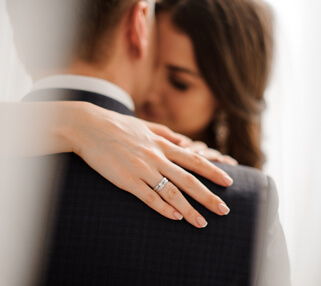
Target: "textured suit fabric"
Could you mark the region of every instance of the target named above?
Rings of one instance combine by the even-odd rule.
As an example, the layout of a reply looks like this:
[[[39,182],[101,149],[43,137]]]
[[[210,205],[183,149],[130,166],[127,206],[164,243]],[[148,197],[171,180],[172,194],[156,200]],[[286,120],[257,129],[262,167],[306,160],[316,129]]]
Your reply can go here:
[[[252,168],[218,165],[229,173],[235,182],[232,187],[223,188],[203,178],[198,177],[210,190],[222,198],[231,209],[231,214],[223,217],[218,216],[187,196],[192,205],[206,218],[209,224],[205,229],[197,229],[184,221],[172,221],[163,217],[148,207],[131,194],[121,190],[106,180],[93,170],[80,158],[74,154],[66,154],[54,217],[55,221],[51,237],[48,238],[48,245],[41,285],[204,285],[249,285],[257,283],[266,245],[264,239],[257,243],[257,237],[266,237],[269,218],[276,216],[277,206],[270,207],[271,197],[275,198],[275,188],[271,187],[270,179]],[[119,103],[101,95],[82,91],[68,90],[37,91],[28,96],[26,100],[80,100],[92,102],[103,107],[126,114],[132,115],[131,111]],[[63,95],[57,97],[58,91]]]

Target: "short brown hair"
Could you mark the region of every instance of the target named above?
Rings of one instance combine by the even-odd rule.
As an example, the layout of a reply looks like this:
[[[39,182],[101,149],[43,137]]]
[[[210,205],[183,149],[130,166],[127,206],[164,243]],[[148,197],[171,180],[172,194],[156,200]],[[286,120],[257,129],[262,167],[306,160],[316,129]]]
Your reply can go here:
[[[64,68],[75,55],[76,55],[87,61],[97,61],[104,52],[106,47],[101,46],[101,38],[112,34],[113,30],[117,26],[125,12],[133,5],[142,0],[31,0],[25,1],[15,0],[11,0],[7,2],[7,7],[14,32],[15,41],[20,56],[28,71],[33,75],[46,72],[48,70]]]
[[[141,0],[83,0],[82,12],[80,14],[80,27],[79,36],[77,44],[77,48],[79,51],[79,56],[86,61],[95,62],[99,62],[101,58],[112,45],[113,44],[112,40],[114,31],[125,13],[136,3]],[[107,44],[102,44],[102,38],[111,40]]]

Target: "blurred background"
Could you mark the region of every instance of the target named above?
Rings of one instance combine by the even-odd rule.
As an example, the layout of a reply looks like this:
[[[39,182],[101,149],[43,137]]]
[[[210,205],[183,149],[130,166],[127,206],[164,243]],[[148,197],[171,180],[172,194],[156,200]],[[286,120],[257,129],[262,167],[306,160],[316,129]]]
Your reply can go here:
[[[321,109],[321,20],[320,16],[321,4],[320,0],[268,0],[274,11],[275,19],[275,29],[276,49],[274,69],[269,87],[266,92],[267,108],[264,120],[264,144],[267,160],[265,171],[273,177],[277,184],[280,200],[280,216],[287,240],[292,270],[292,277],[293,285],[321,285],[321,210],[320,206],[321,198],[320,175],[321,147]]]
[[[291,261],[293,285],[302,285],[317,286],[321,285],[321,188],[319,182],[321,170],[320,164],[321,160],[321,57],[321,0],[267,0],[274,12],[276,45],[273,71],[269,86],[266,92],[267,108],[264,117],[263,128],[263,136],[264,148],[267,158],[264,171],[274,179],[278,189],[280,200],[280,206],[279,210],[282,224],[285,232]],[[17,101],[31,89],[31,80],[20,63],[13,44],[13,36],[6,10],[4,0],[0,0],[0,101]],[[1,217],[8,215],[0,202],[0,233],[5,229]],[[6,194],[0,189],[0,195]]]

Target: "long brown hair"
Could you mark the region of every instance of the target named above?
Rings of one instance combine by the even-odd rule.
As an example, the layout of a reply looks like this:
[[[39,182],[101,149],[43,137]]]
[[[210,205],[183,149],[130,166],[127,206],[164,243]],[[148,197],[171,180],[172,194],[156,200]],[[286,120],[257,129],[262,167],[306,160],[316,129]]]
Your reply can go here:
[[[264,161],[264,156],[260,148],[261,134],[261,115],[265,106],[263,96],[270,70],[273,43],[272,39],[271,16],[270,11],[264,3],[258,0],[164,0],[157,7],[158,12],[165,11],[169,13],[173,24],[190,38],[193,44],[198,66],[202,75],[219,103],[220,107],[215,113],[213,120],[208,127],[208,142],[206,142],[209,146],[233,157],[241,164],[261,168]],[[225,128],[221,123],[224,113]]]

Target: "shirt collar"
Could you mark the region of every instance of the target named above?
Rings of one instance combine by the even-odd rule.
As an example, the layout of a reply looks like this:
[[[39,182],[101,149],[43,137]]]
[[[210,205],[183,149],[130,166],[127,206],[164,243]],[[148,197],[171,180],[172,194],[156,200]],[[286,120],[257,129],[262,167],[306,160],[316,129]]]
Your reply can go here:
[[[106,96],[115,100],[123,104],[132,111],[135,109],[133,100],[128,93],[118,86],[106,80],[101,79],[93,77],[84,76],[67,74],[68,75],[56,75],[48,77],[43,78],[36,82],[35,83],[32,89],[32,91],[43,89],[47,89],[60,88],[67,89],[82,90],[97,93]]]

